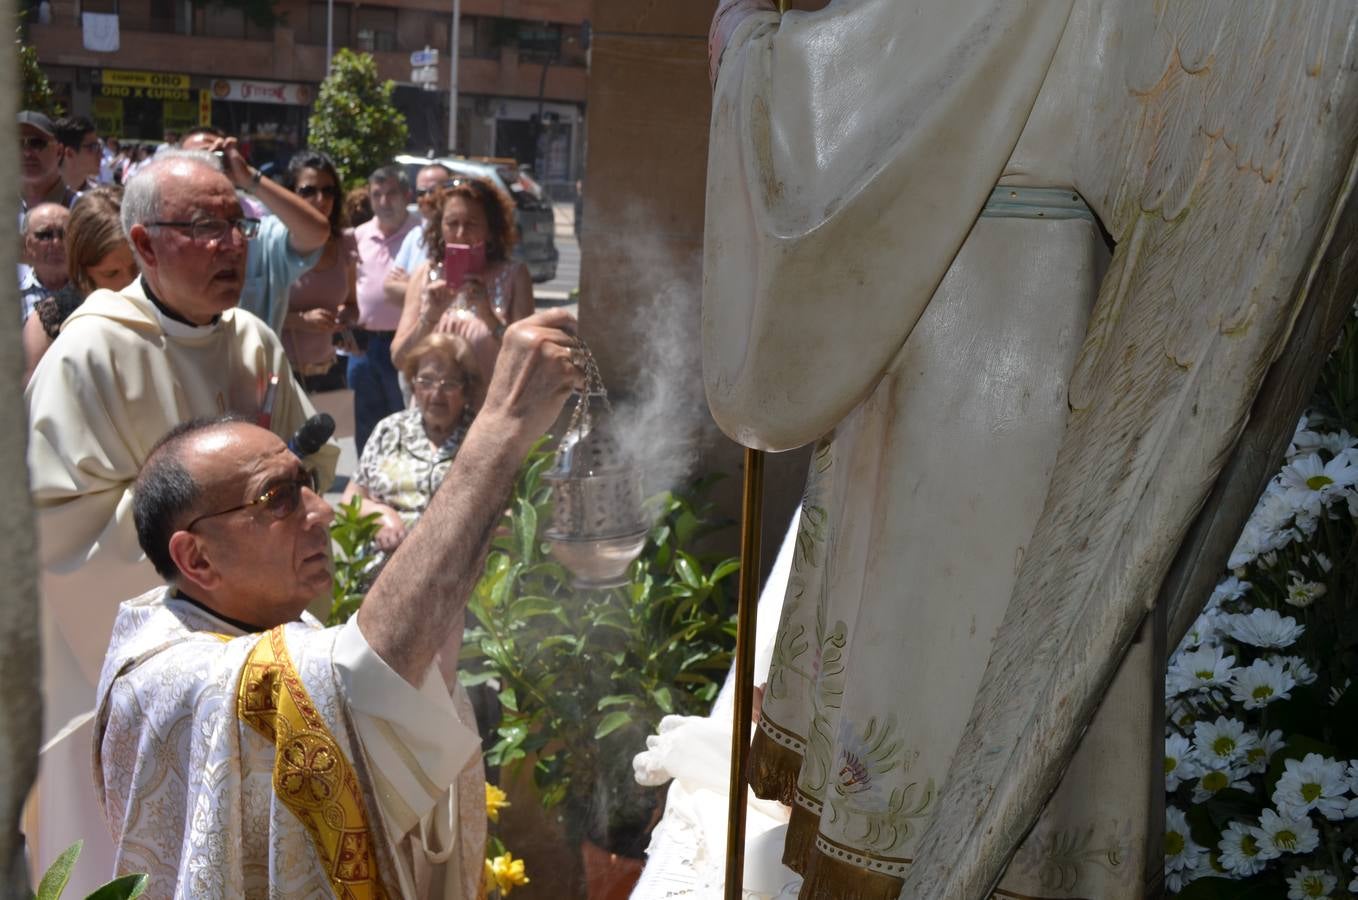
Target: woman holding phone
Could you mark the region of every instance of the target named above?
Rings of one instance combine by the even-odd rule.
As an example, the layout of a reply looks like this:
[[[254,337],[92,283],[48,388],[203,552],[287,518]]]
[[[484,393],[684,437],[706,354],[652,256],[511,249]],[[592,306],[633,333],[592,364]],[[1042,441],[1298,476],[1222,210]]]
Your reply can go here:
[[[500,339],[507,325],[532,314],[535,307],[531,278],[525,266],[509,258],[517,238],[512,200],[490,183],[480,179],[454,178],[440,191],[424,235],[430,258],[412,274],[399,324],[392,345],[392,360],[400,369],[408,352],[421,337],[435,331],[456,334],[468,342],[485,378],[480,384],[484,389],[499,351]]]

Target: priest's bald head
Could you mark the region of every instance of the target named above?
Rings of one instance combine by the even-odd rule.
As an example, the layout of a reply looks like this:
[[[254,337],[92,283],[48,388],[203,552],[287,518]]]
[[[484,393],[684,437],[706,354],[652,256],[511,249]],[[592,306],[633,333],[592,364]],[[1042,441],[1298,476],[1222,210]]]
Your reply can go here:
[[[315,490],[314,476],[275,434],[236,417],[194,420],[173,429],[154,446],[134,485],[134,515],[140,546],[160,574],[183,594],[231,620],[262,630],[296,619],[309,603],[329,593],[332,575],[329,528],[334,512]]]
[[[156,300],[175,314],[196,325],[208,324],[218,315],[238,303],[244,281],[248,239],[258,230],[258,220],[244,218],[235,190],[213,155],[199,151],[173,150],[163,152],[128,182],[121,209],[122,224]]]

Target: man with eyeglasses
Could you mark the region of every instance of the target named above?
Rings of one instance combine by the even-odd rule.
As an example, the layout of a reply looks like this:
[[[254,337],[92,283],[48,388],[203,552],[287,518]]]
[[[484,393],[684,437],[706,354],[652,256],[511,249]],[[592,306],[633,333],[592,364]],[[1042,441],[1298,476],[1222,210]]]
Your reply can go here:
[[[415,199],[422,221],[405,236],[384,284],[385,295],[388,302],[399,305],[403,303],[410,276],[426,258],[426,250],[424,240],[424,229],[433,217],[435,206],[435,193],[453,178],[453,172],[443,164],[432,163],[420,169],[416,176]]]
[[[397,370],[391,358],[390,349],[401,314],[401,302],[390,302],[385,292],[385,282],[404,239],[421,221],[406,210],[411,194],[408,175],[401,167],[393,165],[379,168],[369,177],[369,194],[374,218],[353,230],[359,258],[356,290],[360,327],[354,331],[363,353],[350,357],[347,373],[348,383],[354,394],[355,442],[359,457],[369,436],[380,420],[405,407]]]
[[[69,209],[79,194],[66,186],[60,168],[64,151],[56,137],[56,129],[49,117],[39,112],[24,110],[17,114],[21,163],[20,206],[21,214],[42,203],[56,203]]]
[[[237,140],[212,126],[197,126],[184,134],[181,149],[206,151],[217,157],[224,172],[238,190],[243,192],[247,214],[262,221],[259,230],[250,240],[245,274],[239,305],[265,321],[279,335],[288,309],[289,290],[295,281],[315,265],[330,234],[328,220],[298,196],[270,179],[262,178],[259,170],[251,167],[240,150]]]
[[[115,612],[114,598],[134,595],[155,583],[137,543],[131,512],[131,483],[158,436],[191,417],[235,412],[265,424],[281,437],[290,437],[315,411],[294,379],[277,336],[255,316],[235,308],[245,273],[246,241],[258,230],[258,221],[244,216],[234,188],[211,155],[172,149],[156,158],[127,183],[121,210],[122,225],[140,265],[141,278],[120,291],[95,290],[72,315],[35,370],[26,394],[31,433],[28,459],[42,552],[43,646],[47,741],[69,724],[74,730],[49,745],[43,756],[36,827],[27,831],[34,863],[42,867],[78,837],[87,841],[72,892],[94,889],[111,866],[111,846],[87,826],[99,816],[88,776],[89,730],[79,717],[88,713]],[[309,460],[329,484],[339,450],[331,443]]]
[[[303,610],[331,590],[330,508],[314,490],[308,472],[277,437],[246,423],[216,420],[183,425],[153,447],[134,489],[133,513],[141,546],[167,584],[122,604],[100,678],[94,748],[107,820],[119,849],[117,873],[148,872],[148,896],[478,898],[485,846],[484,780],[475,721],[456,673],[465,609],[522,459],[584,377],[571,358],[575,322],[566,312],[552,309],[509,326],[487,400],[424,517],[377,578],[359,612],[344,625],[324,628]]]
[[[26,321],[38,302],[63,288],[69,281],[65,240],[65,233],[70,211],[58,203],[44,203],[30,209],[24,216],[21,228],[22,244],[22,260],[27,271],[21,275],[19,285],[23,320]]]
[[[59,119],[54,122],[55,137],[61,146],[61,172],[64,183],[73,191],[83,191],[98,184],[103,148],[92,121],[86,116],[74,116]]]

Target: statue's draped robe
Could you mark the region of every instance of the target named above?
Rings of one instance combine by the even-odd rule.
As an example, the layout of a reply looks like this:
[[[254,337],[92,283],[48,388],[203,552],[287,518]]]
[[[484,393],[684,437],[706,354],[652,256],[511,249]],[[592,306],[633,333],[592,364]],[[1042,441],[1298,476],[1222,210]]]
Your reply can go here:
[[[714,417],[731,437],[767,450],[820,441],[801,518],[803,538],[756,746],[756,784],[795,803],[788,857],[808,872],[806,896],[973,898],[985,895],[1135,896],[1159,859],[1146,835],[1158,822],[1158,630],[1146,616],[1195,517],[1226,537],[1194,550],[1208,572],[1223,561],[1243,518],[1208,499],[1263,483],[1240,433],[1282,448],[1316,368],[1273,364],[1283,350],[1309,357],[1328,347],[1353,296],[1348,244],[1358,227],[1358,8],[1350,4],[1184,0],[1172,3],[841,0],[814,14],[745,13],[765,0],[724,0],[713,30],[722,58],[713,113],[704,278],[704,376]],[[1110,261],[1078,209],[1082,197],[1116,245]],[[1166,597],[1181,621],[1204,596]]]
[[[272,429],[286,440],[315,411],[293,378],[280,342],[261,320],[240,310],[228,310],[211,326],[197,328],[166,319],[147,298],[139,280],[121,292],[96,291],[72,316],[36,370],[26,392],[32,434],[27,458],[37,515],[41,559],[44,739],[39,778],[26,828],[33,865],[40,871],[74,840],[86,841],[68,891],[84,895],[109,878],[112,858],[88,775],[89,715],[118,602],[152,587],[160,580],[139,549],[133,521],[131,484],[154,443],[175,425],[193,418],[233,412],[253,417],[260,411],[270,374],[280,376],[273,407]],[[312,459],[327,483],[332,476],[339,449],[331,443]]]
[[[1066,423],[1069,380],[1109,256],[1096,219],[1073,192],[1071,129],[1079,81],[1059,76],[1059,46],[1081,37],[1068,3],[971,0],[943,6],[871,0],[807,19],[790,13],[772,38],[777,15],[755,15],[737,29],[723,59],[715,103],[708,217],[708,258],[756,259],[756,265],[708,266],[710,304],[705,308],[706,374],[713,414],[730,434],[750,444],[780,450],[818,439],[802,509],[797,552],[754,749],[753,786],[793,805],[785,860],[806,875],[805,897],[895,897],[923,831],[940,811],[939,799],[1051,479]],[[1095,722],[1057,796],[1008,868],[999,896],[1128,898],[1142,895],[1152,797],[1152,727],[1157,715],[1150,641],[1135,647],[1114,687],[1116,720]]]
[[[147,897],[220,898],[313,897],[475,900],[479,895],[485,837],[484,784],[477,733],[466,701],[456,705],[436,665],[418,691],[393,671],[370,649],[356,622],[324,629],[311,618],[249,635],[160,587],[122,605],[100,681],[96,717],[95,771],[116,848],[118,873],[149,872]]]

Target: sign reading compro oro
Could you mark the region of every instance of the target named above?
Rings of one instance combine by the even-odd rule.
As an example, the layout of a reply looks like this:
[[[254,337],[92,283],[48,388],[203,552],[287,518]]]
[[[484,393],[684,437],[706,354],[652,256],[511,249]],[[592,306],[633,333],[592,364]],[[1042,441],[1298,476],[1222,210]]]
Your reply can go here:
[[[101,81],[104,86],[119,86],[137,88],[153,88],[187,90],[190,84],[190,77],[185,74],[109,69],[102,69]]]
[[[234,100],[252,102],[297,105],[308,105],[312,102],[314,94],[311,86],[307,84],[289,83],[235,79],[218,79],[213,81],[211,90],[213,98],[217,100]]]

